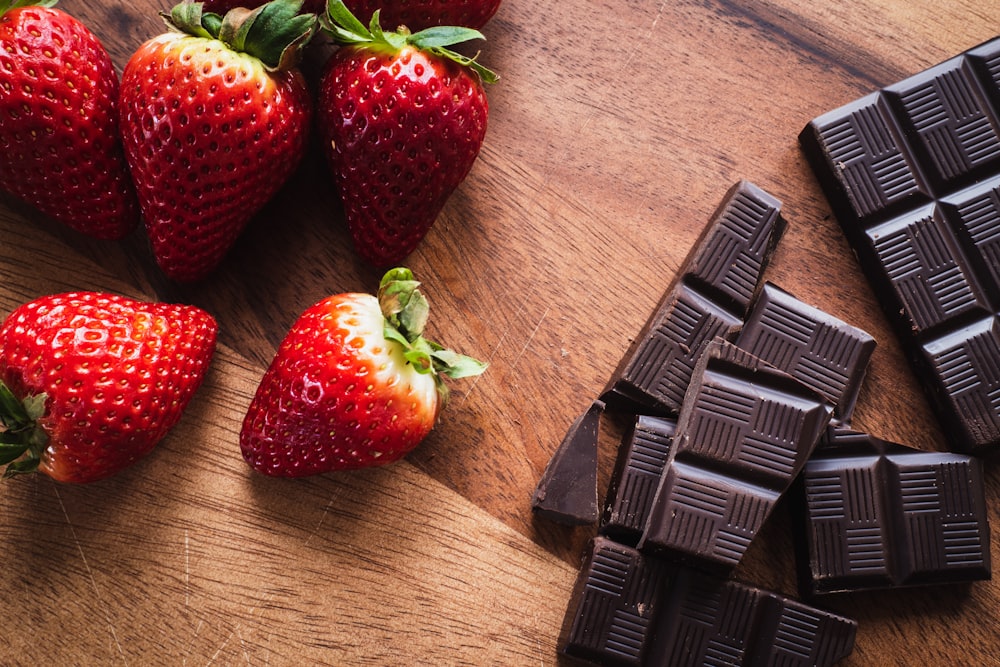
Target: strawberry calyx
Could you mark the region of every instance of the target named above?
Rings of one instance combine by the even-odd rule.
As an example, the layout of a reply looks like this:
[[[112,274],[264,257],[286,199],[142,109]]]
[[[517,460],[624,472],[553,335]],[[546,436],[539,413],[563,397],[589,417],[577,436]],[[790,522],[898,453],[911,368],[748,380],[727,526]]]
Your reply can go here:
[[[455,62],[476,72],[485,83],[494,83],[499,80],[499,75],[477,61],[478,55],[469,57],[447,48],[468,41],[485,39],[482,33],[472,28],[453,26],[430,27],[412,34],[405,26],[401,26],[395,31],[384,31],[380,24],[380,10],[375,11],[367,28],[348,8],[342,0],[330,0],[327,4],[327,14],[320,18],[320,26],[338,45],[362,45],[367,44],[387,47],[396,51],[408,46]]]
[[[447,400],[448,390],[441,377],[455,379],[479,375],[487,369],[486,363],[448,349],[422,336],[429,317],[429,303],[419,289],[420,284],[409,269],[400,267],[389,270],[381,280],[377,296],[385,321],[383,337],[402,346],[405,359],[419,372],[433,375],[443,402]]]
[[[4,382],[0,381],[0,466],[7,465],[2,477],[8,478],[18,474],[29,473],[36,471],[40,463],[42,453],[48,441],[48,436],[38,423],[45,413],[45,403],[47,395],[43,393],[27,397],[23,401],[18,399]]]
[[[273,0],[254,9],[238,7],[230,10],[223,15],[203,11],[203,3],[184,1],[174,6],[170,12],[161,14],[170,28],[193,36],[220,40],[235,51],[248,54],[260,60],[269,71],[283,71],[296,67],[301,58],[302,49],[309,43],[318,28],[318,19],[314,13],[301,13],[303,0]]]
[[[57,4],[58,0],[0,0],[0,17],[9,10],[32,6],[47,7],[51,7]]]

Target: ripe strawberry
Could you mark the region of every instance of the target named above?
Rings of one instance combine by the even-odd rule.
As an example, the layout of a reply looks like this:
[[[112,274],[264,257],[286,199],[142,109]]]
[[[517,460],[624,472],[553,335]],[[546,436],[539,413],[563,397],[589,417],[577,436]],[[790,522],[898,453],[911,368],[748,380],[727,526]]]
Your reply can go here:
[[[110,476],[144,456],[175,425],[205,375],[215,348],[217,324],[209,314],[192,306],[142,302],[115,295],[90,292],[78,292],[43,297],[18,307],[0,326],[0,465],[9,464],[6,475],[38,470],[61,482],[87,483]]]
[[[381,31],[376,13],[367,30],[346,8],[341,0],[331,0],[323,27],[342,45],[326,64],[320,83],[317,116],[324,147],[358,253],[375,266],[388,267],[404,259],[427,233],[451,194],[468,174],[478,154],[486,131],[488,105],[482,83],[496,81],[496,75],[476,62],[444,47],[482,36],[475,30],[464,28],[433,28],[413,34]]]
[[[181,3],[174,7],[169,21],[179,31],[162,34],[144,43],[127,63],[122,79],[121,126],[126,153],[131,168],[155,259],[168,277],[178,281],[199,281],[217,266],[250,220],[290,176],[303,156],[311,115],[311,102],[304,79],[296,66],[301,48],[312,37],[318,22],[313,14],[298,14],[302,0],[276,0],[252,11],[233,10],[222,17],[203,13],[201,3]]]
[[[436,26],[462,26],[477,29],[483,27],[498,10],[501,0],[457,0],[446,2],[439,0],[344,0],[347,6],[353,14],[363,21],[367,21],[376,11],[381,10],[380,24],[388,30],[403,26],[414,32]]]
[[[55,1],[0,0],[0,188],[81,233],[106,240],[125,236],[139,224],[139,210],[117,132],[119,82],[109,56],[99,39],[77,19],[51,6]]]
[[[441,376],[457,378],[483,373],[485,364],[443,348],[421,337],[429,307],[409,269],[393,269],[383,277],[377,298],[369,294],[349,293],[332,296],[307,309],[291,328],[262,379],[244,420],[240,440],[243,456],[254,469],[271,476],[294,477],[384,464],[397,460],[418,445],[431,430],[448,393]]]
[[[221,15],[236,7],[255,8],[265,4],[266,0],[205,0],[203,3],[203,12],[212,12]],[[322,13],[325,8],[325,0],[304,0],[303,4],[302,11],[317,14]]]

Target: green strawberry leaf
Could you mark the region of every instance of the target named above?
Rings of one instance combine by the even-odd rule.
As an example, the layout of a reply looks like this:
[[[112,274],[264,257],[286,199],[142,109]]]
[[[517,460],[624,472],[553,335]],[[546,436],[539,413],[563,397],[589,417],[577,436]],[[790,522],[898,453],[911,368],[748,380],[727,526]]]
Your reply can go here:
[[[346,6],[342,0],[332,0],[327,3],[327,14],[322,20],[322,27],[331,34],[338,43],[347,44],[356,44],[370,42],[374,40],[373,34],[354,15]],[[373,15],[373,23],[376,16]]]
[[[313,13],[300,13],[303,0],[272,0],[253,10],[240,7],[230,10],[223,16],[209,12],[204,14],[201,2],[182,2],[174,7],[165,18],[171,28],[198,37],[219,39],[235,50],[258,58],[269,71],[283,71],[297,66],[303,49],[312,38],[318,28],[318,18]]]
[[[406,42],[418,48],[428,49],[451,46],[473,40],[485,40],[483,34],[477,30],[465,27],[451,26],[440,26],[427,28],[409,36]]]
[[[0,465],[7,465],[4,478],[17,474],[31,472],[38,468],[41,456],[48,439],[47,433],[36,423],[45,413],[45,403],[48,396],[43,393],[28,397],[21,402],[4,382],[0,381]]]
[[[48,7],[52,7],[57,4],[57,0],[0,0],[0,16],[9,10],[31,6]]]
[[[440,58],[451,60],[476,72],[486,84],[499,81],[499,75],[481,64],[473,57],[464,56],[446,47],[474,40],[486,39],[482,33],[474,29],[455,26],[431,27],[412,34],[403,28],[397,31],[383,31],[380,24],[380,10],[375,11],[367,28],[353,14],[341,0],[328,0],[326,15],[320,19],[320,27],[330,35],[338,45],[385,45],[397,50],[409,45]]]
[[[16,430],[22,428],[31,421],[27,411],[24,405],[3,382],[0,382],[0,422],[5,426],[7,431]]]
[[[409,269],[400,267],[388,270],[380,282],[378,298],[385,321],[384,328],[384,339],[398,343],[402,347],[404,358],[419,372],[433,374],[443,404],[450,393],[441,378],[446,377],[453,379],[475,376],[484,372],[489,364],[444,348],[421,336],[429,318],[429,303],[419,290],[420,284]]]
[[[4,442],[6,434],[0,434],[0,465],[5,465],[13,462],[22,457],[28,448],[24,443],[12,443]]]
[[[203,25],[203,5],[199,2],[183,2],[174,6],[168,14],[161,14],[169,28],[194,36],[209,39],[215,38],[218,34],[217,28],[214,32]],[[217,15],[209,13],[204,16],[209,17],[214,16],[221,24],[221,19]]]
[[[6,468],[1,478],[8,479],[17,475],[35,473],[40,465],[40,458],[33,456],[29,456],[21,460],[10,463]]]
[[[432,353],[432,358],[435,363],[435,368],[437,372],[451,379],[455,379],[478,376],[487,370],[488,364],[471,357],[449,350],[439,350]]]

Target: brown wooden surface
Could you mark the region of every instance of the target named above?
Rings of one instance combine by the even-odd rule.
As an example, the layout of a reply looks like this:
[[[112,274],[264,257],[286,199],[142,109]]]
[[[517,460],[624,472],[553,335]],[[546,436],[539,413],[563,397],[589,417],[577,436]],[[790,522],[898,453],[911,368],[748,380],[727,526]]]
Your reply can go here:
[[[141,233],[116,244],[85,240],[7,198],[0,198],[0,316],[39,294],[92,288],[201,305],[219,318],[221,346],[206,383],[179,425],[146,460],[111,480],[83,487],[61,486],[41,477],[8,481],[1,486],[0,664],[255,665],[309,664],[556,665],[555,643],[587,529],[568,530],[533,522],[528,502],[536,480],[570,422],[596,396],[727,188],[744,177],[783,200],[789,227],[767,277],[797,296],[873,333],[880,342],[858,405],[854,426],[921,449],[942,449],[942,438],[798,148],[795,136],[811,118],[991,38],[997,28],[998,0],[743,1],[506,0],[486,32],[481,59],[504,77],[490,89],[491,122],[480,160],[408,264],[427,285],[434,337],[493,364],[484,377],[453,383],[453,400],[435,432],[404,462],[381,469],[285,482],[253,474],[238,455],[237,433],[250,397],[277,344],[300,311],[330,293],[374,289],[380,274],[356,260],[318,152],[312,151],[293,182],[258,216],[217,274],[198,286],[173,286],[155,270]],[[1000,583],[968,585],[837,599],[832,607],[860,621],[857,647],[847,665],[1000,665]],[[139,43],[163,29],[156,13],[165,1],[64,0],[59,6],[85,21],[105,42],[119,70]],[[779,509],[738,571],[743,579],[793,595],[795,578],[786,511]],[[987,461],[988,500],[996,527],[1000,485],[996,461]],[[601,458],[601,483],[609,476],[616,427],[611,423]],[[317,45],[305,64],[312,77],[328,51]]]

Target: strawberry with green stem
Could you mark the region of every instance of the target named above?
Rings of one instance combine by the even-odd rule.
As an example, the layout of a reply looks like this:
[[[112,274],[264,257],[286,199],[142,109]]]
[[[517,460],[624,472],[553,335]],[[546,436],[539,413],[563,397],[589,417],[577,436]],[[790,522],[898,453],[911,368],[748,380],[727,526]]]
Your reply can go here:
[[[429,314],[428,304],[410,270],[399,268],[385,273],[378,294],[346,293],[328,297],[306,310],[292,326],[262,379],[244,419],[240,437],[242,455],[253,468],[269,476],[294,477],[386,464],[405,456],[429,434],[449,394],[443,379],[476,376],[487,368],[482,362],[446,349],[422,336]]]
[[[235,8],[223,16],[204,12],[200,2],[184,2],[175,6],[166,21],[173,29],[144,43],[129,60],[122,77],[121,132],[155,259],[168,278],[186,282],[201,280],[221,262],[251,219],[291,176],[304,154],[313,109],[306,83],[297,66],[302,48],[310,41],[317,27],[316,15],[300,12],[302,0],[274,0],[254,10]]]
[[[139,223],[139,209],[118,134],[119,81],[110,57],[99,39],[81,21],[54,7],[55,1],[0,0],[0,188],[78,232],[100,239],[120,239],[132,231]]]
[[[193,306],[145,302],[106,293],[78,292],[40,297],[15,309],[0,326],[0,465],[7,465],[6,475],[39,471],[60,482],[87,483],[113,475],[147,454],[176,424],[204,378],[215,349],[218,325],[208,313]]]
[[[322,26],[341,47],[333,54],[322,73],[317,104],[317,118],[323,145],[357,252],[367,261],[382,268],[396,265],[413,251],[432,226],[448,199],[468,174],[479,153],[487,130],[488,104],[483,84],[496,81],[497,75],[473,59],[447,48],[483,36],[478,31],[459,27],[435,27],[415,33],[382,31],[377,12],[367,28],[348,11],[342,0],[331,0]]]

